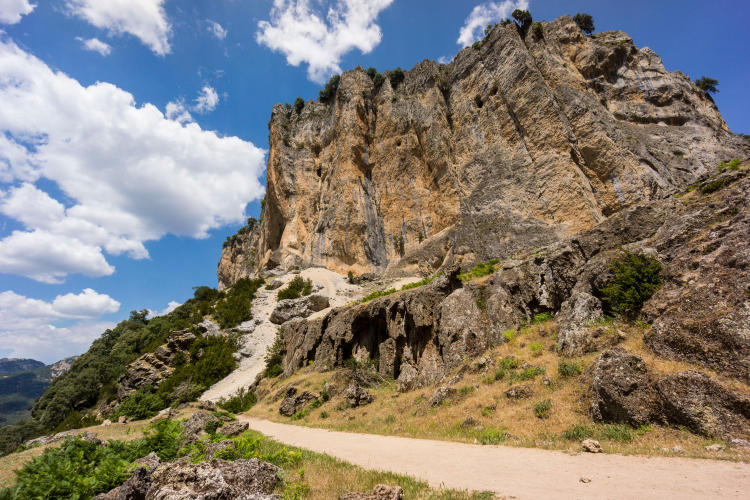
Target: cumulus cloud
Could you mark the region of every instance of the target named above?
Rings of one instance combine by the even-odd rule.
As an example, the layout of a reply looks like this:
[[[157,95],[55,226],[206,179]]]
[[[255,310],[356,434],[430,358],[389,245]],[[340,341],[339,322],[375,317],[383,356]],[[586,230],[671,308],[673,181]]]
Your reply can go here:
[[[0,0],[0,24],[15,24],[19,22],[23,16],[31,13],[37,5],[32,3],[28,0]]]
[[[181,303],[174,301],[170,301],[166,307],[162,311],[157,311],[149,310],[148,319],[168,314],[174,310],[178,307],[182,305]]]
[[[224,40],[228,34],[227,30],[218,23],[214,21],[208,20],[207,23],[207,28],[210,33],[219,40]]]
[[[96,38],[84,39],[80,37],[75,38],[80,41],[86,50],[91,51],[98,52],[100,55],[105,56],[109,55],[111,52],[111,46],[108,44]]]
[[[0,181],[11,185],[0,189],[0,211],[25,226],[0,240],[0,272],[20,274],[44,282],[60,282],[71,272],[100,277],[115,272],[102,253],[142,258],[149,256],[143,242],[159,239],[167,233],[198,238],[207,237],[210,229],[244,220],[246,204],[262,195],[263,189],[258,180],[264,169],[264,151],[236,137],[222,137],[195,124],[168,118],[152,104],[137,106],[132,94],[102,81],[86,87],[61,72],[55,72],[12,42],[0,39],[0,148]],[[54,182],[66,199],[65,206],[33,183],[42,178]]]
[[[107,30],[112,35],[130,34],[136,37],[158,55],[163,56],[171,51],[169,40],[171,32],[171,27],[163,7],[164,0],[68,0],[66,5],[69,13],[81,18],[98,28]]]
[[[105,294],[100,294],[91,289],[85,289],[79,294],[59,295],[51,302],[26,297],[11,291],[0,292],[0,344],[11,351],[8,355],[15,357],[28,357],[48,362],[53,362],[67,356],[83,352],[95,338],[115,324],[96,320],[101,316],[119,311],[120,303]],[[60,322],[69,324],[60,326]]]
[[[339,64],[343,55],[355,48],[366,54],[373,50],[380,42],[382,35],[380,28],[375,22],[380,12],[389,6],[394,0],[341,0],[331,3],[325,16],[316,10],[309,0],[274,0],[273,6],[269,14],[270,21],[259,21],[256,36],[257,42],[285,55],[289,65],[297,66],[303,62],[308,64],[308,79],[321,83],[330,75],[341,71]]]
[[[193,118],[187,109],[183,99],[178,100],[170,102],[166,105],[165,112],[167,119],[174,120],[180,123],[188,123],[193,121]]]
[[[465,21],[459,33],[459,37],[457,43],[463,47],[470,45],[475,41],[480,39],[484,36],[483,32],[487,25],[510,17],[510,16],[515,9],[527,10],[529,5],[528,0],[507,0],[500,2],[488,2],[475,6]]]
[[[199,113],[207,113],[213,111],[216,107],[219,101],[219,97],[215,89],[209,86],[204,86],[199,95],[195,100],[195,104],[192,109]]]

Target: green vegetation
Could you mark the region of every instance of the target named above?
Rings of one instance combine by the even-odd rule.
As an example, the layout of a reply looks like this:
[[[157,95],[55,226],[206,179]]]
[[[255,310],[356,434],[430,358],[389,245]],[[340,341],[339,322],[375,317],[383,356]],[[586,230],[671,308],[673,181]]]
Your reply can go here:
[[[362,298],[361,301],[363,303],[370,301],[374,299],[392,294],[397,292],[396,288],[392,288],[386,290],[376,291]]]
[[[702,77],[696,80],[695,83],[698,87],[708,93],[718,93],[719,91],[717,87],[719,84],[718,80],[706,76],[702,76]]]
[[[405,80],[405,74],[403,70],[399,67],[395,68],[397,69],[387,71],[387,75],[394,90]]]
[[[350,269],[347,274],[347,280],[350,284],[354,284],[354,276],[352,271]]]
[[[537,418],[544,419],[549,418],[552,404],[550,398],[536,403],[533,408],[534,413]]]
[[[553,319],[553,316],[551,312],[542,312],[534,315],[531,319],[531,324],[536,324],[545,322],[549,321]]]
[[[705,195],[713,193],[727,186],[733,182],[733,180],[725,177],[726,178],[716,179],[705,184],[700,189],[701,193]]]
[[[528,366],[519,372],[511,371],[509,380],[511,384],[515,383],[517,381],[521,381],[532,380],[537,376],[545,373],[544,368],[540,367],[532,366]]]
[[[377,71],[377,69],[373,67],[369,67],[367,72],[373,83],[376,90],[381,87],[385,80],[384,75]]]
[[[514,357],[507,357],[502,359],[501,363],[501,367],[505,370],[510,370],[514,369],[518,367],[518,359]]]
[[[154,391],[152,386],[142,386],[133,394],[124,399],[118,406],[115,416],[123,415],[137,419],[143,419],[153,416],[158,413],[161,409],[165,408],[165,403]]]
[[[297,299],[303,296],[309,296],[312,292],[312,282],[310,279],[306,280],[299,275],[292,279],[286,287],[277,292],[277,300],[292,299]]]
[[[533,26],[532,31],[534,38],[538,40],[543,38],[544,36],[543,26],[540,22],[536,22]]]
[[[404,253],[405,253],[404,244],[404,240],[403,236],[400,235],[395,238],[394,242],[395,248],[399,256],[403,257]]]
[[[263,279],[259,279],[242,278],[233,285],[226,294],[224,298],[220,299],[216,304],[214,313],[214,317],[221,328],[229,328],[237,325],[252,318],[251,309],[253,300],[257,291],[264,283]]]
[[[436,276],[428,277],[421,280],[417,282],[406,284],[401,287],[401,291],[406,290],[417,288],[428,284],[434,280],[437,276],[436,274]]]
[[[527,33],[532,24],[533,20],[532,16],[528,10],[515,9],[512,13],[512,17],[516,22],[517,26],[522,33],[525,34]]]
[[[517,331],[514,329],[509,329],[503,332],[503,336],[506,341],[506,342],[510,342],[514,340],[515,339],[517,335]]]
[[[475,278],[480,277],[491,274],[495,271],[495,265],[499,264],[499,259],[493,259],[485,263],[480,263],[475,265],[470,271],[463,273],[459,274],[458,277],[461,281],[469,281]]]
[[[533,356],[537,357],[542,355],[543,346],[542,345],[541,341],[536,341],[538,342],[533,342],[529,344],[529,348]]]
[[[509,435],[507,431],[500,427],[486,427],[481,433],[478,440],[480,444],[485,445],[493,445],[500,444],[504,442],[508,439]]]
[[[584,13],[578,13],[573,17],[574,21],[583,32],[589,35],[595,30],[594,22],[592,16],[588,14]]]
[[[722,173],[727,170],[738,170],[741,162],[737,159],[733,159],[729,162],[721,161],[718,165],[718,173]]]
[[[335,95],[339,86],[340,80],[340,75],[335,75],[330,78],[329,82],[325,85],[324,89],[319,92],[319,98],[321,102],[326,103],[331,101]]]
[[[301,97],[297,97],[294,103],[293,107],[296,113],[300,114],[303,109],[305,105],[305,101]]]
[[[283,373],[283,358],[285,353],[285,349],[282,330],[279,328],[277,331],[277,335],[273,345],[271,347],[267,352],[264,359],[265,363],[265,368],[262,375],[267,378],[273,378],[278,376]]]
[[[558,373],[563,377],[571,377],[579,375],[582,373],[582,369],[580,365],[574,362],[561,359],[558,364]]]
[[[661,284],[660,274],[662,266],[658,259],[644,254],[637,254],[626,251],[621,256],[612,260],[609,266],[614,278],[605,286],[599,290],[607,313],[614,313],[633,318],[637,315],[645,302],[654,294]]]

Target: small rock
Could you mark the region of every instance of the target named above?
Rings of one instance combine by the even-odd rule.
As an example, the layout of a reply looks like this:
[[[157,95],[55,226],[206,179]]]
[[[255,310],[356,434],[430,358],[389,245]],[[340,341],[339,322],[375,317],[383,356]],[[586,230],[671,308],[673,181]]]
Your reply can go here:
[[[215,424],[221,421],[218,418],[211,414],[203,411],[198,411],[191,416],[185,423],[183,433],[184,438],[187,443],[197,442],[204,433],[205,428],[210,424]]]
[[[533,394],[533,390],[532,386],[527,384],[528,385],[521,385],[513,386],[507,390],[505,392],[506,397],[510,399],[525,399],[531,397]]]
[[[104,426],[108,426],[112,425],[112,421],[108,419],[105,419],[102,423],[101,425]]]
[[[578,480],[582,483],[591,483],[591,479],[587,477],[582,477]]]
[[[202,400],[198,402],[198,407],[199,409],[213,412],[214,411],[218,411],[218,406],[217,408],[216,404],[211,401],[206,400]]]
[[[450,397],[456,393],[456,389],[449,387],[439,387],[434,394],[431,401],[432,406],[437,406],[441,404]]]
[[[602,451],[601,445],[598,441],[591,439],[587,439],[582,442],[582,446],[585,451],[592,453],[601,453]]]
[[[351,407],[356,407],[369,404],[375,399],[370,393],[354,382],[352,382],[348,387],[344,393],[344,396]]]
[[[390,486],[381,484],[375,486],[372,493],[348,493],[340,496],[338,500],[401,500],[403,497],[403,489],[399,486]]]
[[[149,470],[153,471],[157,467],[162,463],[158,456],[155,452],[152,452],[147,455],[134,461],[139,465],[145,467]]]
[[[730,444],[735,447],[750,447],[750,441],[744,439],[738,438],[734,438],[730,440]]]
[[[275,278],[265,287],[270,290],[275,290],[279,288],[283,285],[283,281],[279,278]]]
[[[122,424],[127,422],[127,417],[125,416],[120,416],[118,419],[118,423]]]
[[[705,447],[705,450],[709,452],[719,452],[724,450],[724,446],[720,444],[714,444]]]
[[[249,426],[247,422],[233,421],[222,426],[218,431],[222,434],[226,436],[234,436],[238,435],[247,430]]]
[[[681,454],[684,453],[684,449],[678,445],[677,445],[673,447],[671,451],[675,453]]]

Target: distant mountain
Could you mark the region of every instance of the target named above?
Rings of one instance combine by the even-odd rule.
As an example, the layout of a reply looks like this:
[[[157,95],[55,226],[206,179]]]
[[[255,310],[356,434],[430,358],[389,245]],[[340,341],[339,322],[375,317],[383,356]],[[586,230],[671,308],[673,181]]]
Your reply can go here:
[[[45,366],[45,364],[39,361],[32,359],[10,358],[0,358],[0,375],[8,374],[20,371],[31,370]]]
[[[72,363],[78,356],[74,356],[62,360],[50,365],[46,365],[42,362],[31,359],[22,359],[4,358],[0,359],[0,426],[14,423],[30,416],[29,408],[37,398],[41,396],[54,379],[69,370]]]

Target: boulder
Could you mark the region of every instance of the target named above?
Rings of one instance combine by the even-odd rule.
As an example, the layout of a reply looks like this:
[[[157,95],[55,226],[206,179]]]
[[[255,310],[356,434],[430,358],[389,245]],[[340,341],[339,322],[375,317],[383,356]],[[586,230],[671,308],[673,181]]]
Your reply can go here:
[[[505,393],[506,397],[510,399],[523,399],[530,398],[534,393],[532,385],[528,384],[523,385],[518,385],[510,387]]]
[[[433,407],[441,404],[456,394],[456,389],[451,387],[447,387],[443,386],[438,388],[433,395],[431,400],[431,404]]]
[[[203,335],[208,337],[221,335],[221,329],[217,323],[210,319],[205,319],[205,320],[197,324],[197,327]]]
[[[207,400],[200,400],[198,403],[198,407],[199,409],[207,411],[212,412],[218,411],[219,409],[215,403],[211,401]]]
[[[586,439],[581,443],[584,450],[591,453],[601,453],[602,449],[600,443],[596,440],[590,439]]]
[[[292,387],[287,390],[286,395],[279,408],[280,414],[289,417],[302,410],[305,406],[318,398],[318,396],[311,392],[307,391],[297,395],[297,389]]]
[[[269,290],[275,290],[279,288],[284,284],[282,280],[278,278],[275,278],[265,287]]]
[[[642,358],[622,348],[617,347],[604,352],[595,360],[592,381],[592,387],[593,395],[591,405],[592,418],[597,421],[620,422],[638,426],[660,418],[661,412],[659,396],[653,386],[645,363]]]
[[[145,467],[149,470],[152,471],[162,463],[156,452],[152,452],[147,455],[134,461],[140,466]]]
[[[213,458],[217,453],[229,450],[230,451],[236,451],[236,446],[234,442],[230,440],[224,440],[217,442],[210,442],[206,444],[205,449],[205,457],[209,459]]]
[[[338,500],[401,500],[403,497],[403,489],[399,486],[390,486],[381,484],[375,486],[372,493],[347,493],[340,496]]]
[[[708,436],[721,436],[728,439],[733,436],[750,434],[750,397],[724,386],[702,373],[691,371],[684,371],[666,377],[658,381],[656,388],[663,402],[664,417],[671,423],[684,426],[696,433]]]
[[[400,372],[397,379],[398,389],[399,392],[405,392],[413,390],[417,387],[417,381],[418,373],[416,368],[411,363],[401,363]]]
[[[357,383],[353,382],[352,381],[343,394],[351,408],[369,404],[374,400],[374,397]]]
[[[183,432],[182,434],[185,442],[190,443],[198,441],[209,424],[217,424],[222,421],[213,415],[204,411],[199,411],[195,413],[185,422]]]
[[[223,426],[218,429],[218,432],[226,436],[232,437],[240,434],[246,431],[249,426],[247,422],[244,422],[235,420],[224,424]]]
[[[296,299],[285,299],[278,302],[269,319],[273,324],[282,324],[294,318],[305,318],[313,313],[329,307],[329,297],[317,294],[312,294],[307,296]]]
[[[585,292],[578,292],[573,295],[561,305],[559,313],[555,316],[557,331],[557,341],[563,355],[568,356],[577,356],[589,351],[593,342],[591,335],[591,324],[603,317],[601,301],[589,293]]]

